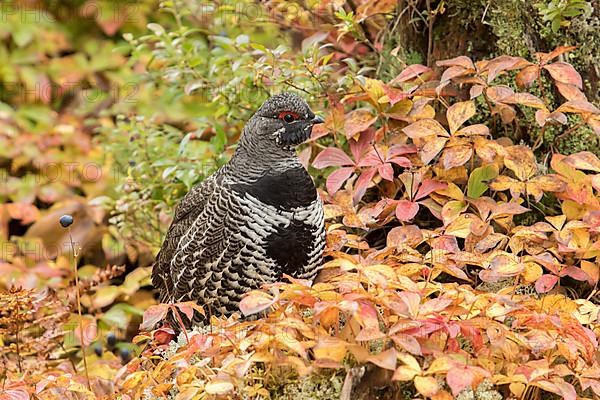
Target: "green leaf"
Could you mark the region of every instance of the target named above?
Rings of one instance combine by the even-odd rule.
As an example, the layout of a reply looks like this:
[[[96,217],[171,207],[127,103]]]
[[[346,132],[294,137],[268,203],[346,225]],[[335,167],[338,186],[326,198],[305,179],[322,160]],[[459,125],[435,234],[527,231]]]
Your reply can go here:
[[[487,182],[497,177],[498,175],[498,167],[494,164],[488,165],[476,168],[473,170],[469,177],[468,183],[467,196],[471,198],[477,198],[481,196],[488,188]]]
[[[560,29],[561,25],[561,20],[559,16],[552,21],[552,30],[555,34]]]

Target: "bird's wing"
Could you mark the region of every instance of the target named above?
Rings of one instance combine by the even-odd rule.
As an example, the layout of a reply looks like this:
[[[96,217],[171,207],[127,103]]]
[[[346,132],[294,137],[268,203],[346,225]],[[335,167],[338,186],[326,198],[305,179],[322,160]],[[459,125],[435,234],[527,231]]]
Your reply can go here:
[[[181,239],[188,231],[199,217],[204,214],[203,212],[214,197],[219,188],[219,174],[217,173],[205,179],[202,183],[193,188],[186,194],[177,207],[174,218],[168,230],[164,241],[153,266],[152,277],[152,283],[158,289],[160,294],[159,298],[161,302],[169,302],[173,301],[174,284],[173,280],[172,261],[177,251]]]

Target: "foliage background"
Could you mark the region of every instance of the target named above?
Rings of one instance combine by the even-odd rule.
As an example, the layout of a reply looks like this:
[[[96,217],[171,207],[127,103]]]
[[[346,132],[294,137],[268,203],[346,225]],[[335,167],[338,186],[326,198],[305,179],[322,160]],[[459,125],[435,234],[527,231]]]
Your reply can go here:
[[[500,149],[492,170],[474,170],[485,165],[473,156],[465,171],[444,175],[438,168],[418,169],[425,162],[406,147],[399,151],[413,166],[410,185],[401,177],[407,161],[361,164],[350,144],[371,136],[386,149],[420,141],[402,129],[435,111],[436,117],[447,127],[446,106],[468,98],[457,83],[430,108],[410,113],[405,97],[415,83],[432,98],[444,67],[435,62],[466,54],[473,60],[491,59],[506,54],[536,62],[535,53],[573,45],[578,47],[557,57],[582,73],[581,93],[598,106],[599,1],[358,1],[256,2],[246,1],[44,1],[5,1],[0,7],[0,123],[0,238],[3,247],[0,256],[0,338],[3,347],[2,396],[16,398],[34,393],[41,398],[71,396],[158,396],[176,388],[188,390],[189,398],[207,392],[199,367],[170,387],[148,385],[142,373],[127,381],[126,374],[149,370],[154,360],[147,340],[156,340],[156,334],[135,338],[144,311],[155,302],[149,279],[150,266],[177,202],[188,189],[228,160],[245,120],[268,95],[283,90],[298,90],[329,118],[326,126],[301,153],[330,207],[330,259],[343,260],[348,277],[370,263],[344,254],[369,256],[396,269],[397,255],[376,253],[397,234],[408,225],[432,231],[441,227],[434,215],[446,200],[457,201],[451,218],[458,218],[467,204],[455,191],[414,199],[414,175],[452,183],[471,198],[492,193],[487,184],[497,175],[520,179],[522,167],[536,170],[522,182],[562,170],[562,182],[586,194],[573,200],[546,185],[542,201],[506,191],[514,181],[496,183],[494,201],[530,208],[533,212],[511,212],[486,220],[513,245],[518,235],[544,237],[558,247],[556,257],[592,276],[597,267],[597,233],[596,216],[598,188],[591,184],[596,166],[581,169],[581,158],[555,159],[550,153],[569,155],[584,151],[600,156],[597,125],[583,121],[598,112],[565,112],[568,124],[552,123],[540,128],[535,109],[555,110],[566,101],[564,93],[582,98],[570,69],[562,92],[555,84],[556,77],[544,71],[528,90],[545,104],[526,98],[494,108],[486,107],[484,95],[474,100],[478,111],[468,122],[485,124],[501,145],[521,145],[535,152],[514,148],[519,158],[510,169]],[[310,381],[256,367],[239,388],[249,396],[319,396],[340,397],[349,372],[363,364],[369,368],[351,385],[376,386],[368,379],[372,366],[389,366],[390,343],[373,338],[371,362],[355,353],[353,362],[314,374],[309,362]],[[543,376],[550,383],[526,382],[528,386],[565,396],[575,386],[580,396],[599,395],[595,388],[582,389],[594,370],[566,370],[547,353],[548,366],[526,364],[541,359],[535,354],[518,368],[552,369]],[[543,261],[544,275],[560,276],[561,296],[580,303],[566,302],[563,311],[588,307],[589,316],[597,311],[596,279],[554,272]],[[415,380],[432,387],[430,359],[419,358],[419,372],[394,390],[407,396],[423,394]],[[83,341],[79,333],[72,262],[79,264],[85,332]],[[465,283],[458,271],[422,276],[401,270],[416,282]],[[495,287],[477,286],[486,293],[535,284],[535,279],[521,277],[521,271]],[[573,229],[552,219],[555,232],[523,229],[564,214]],[[399,309],[375,302],[385,332]],[[490,378],[476,361],[468,375],[485,386],[478,390],[486,394]],[[516,71],[505,71],[492,82],[519,91],[515,81]],[[336,147],[351,155],[355,165],[326,157],[325,149]],[[368,301],[389,289],[371,275],[365,286],[384,291],[361,293]],[[93,387],[89,393],[82,365],[82,341]],[[166,360],[155,373],[164,381],[175,367]],[[494,374],[494,390],[515,393],[509,385],[523,382],[500,382]],[[75,223],[66,231],[57,222],[60,215],[73,214]],[[543,301],[524,305],[531,313],[550,312]],[[443,393],[459,393],[433,371]],[[423,305],[438,297],[420,287]],[[494,296],[480,293],[477,301],[501,304]],[[597,319],[592,318],[582,325],[597,335]],[[221,379],[218,359],[207,374]],[[468,250],[468,239],[457,234],[461,252]],[[336,178],[351,177],[346,186],[330,177],[342,167]],[[413,63],[425,66],[418,74],[406,70]],[[344,292],[343,280],[325,292]],[[416,241],[413,249],[427,255],[427,247]],[[475,181],[483,185],[479,196],[473,196]],[[514,107],[515,118],[505,117],[506,107]],[[423,201],[416,216],[411,217],[417,199]],[[281,287],[283,294],[292,291],[301,291],[297,287]],[[544,334],[555,334],[550,327],[540,327]],[[302,323],[317,324],[309,314]],[[472,350],[466,351],[477,360],[483,357]],[[493,247],[507,244],[497,237]],[[561,321],[563,330],[574,321]],[[278,321],[282,307],[271,318]],[[479,273],[467,270],[470,279]],[[291,300],[294,311],[302,308]]]

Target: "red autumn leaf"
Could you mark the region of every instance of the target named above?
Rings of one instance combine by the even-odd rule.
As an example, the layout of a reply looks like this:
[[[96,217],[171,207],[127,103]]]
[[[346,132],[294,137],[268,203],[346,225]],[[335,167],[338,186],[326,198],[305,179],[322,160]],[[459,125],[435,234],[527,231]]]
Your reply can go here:
[[[180,312],[184,313],[189,320],[192,320],[195,311],[203,315],[205,315],[204,309],[195,302],[191,301],[187,301],[189,302],[183,302],[174,304],[174,308],[175,306]]]
[[[395,227],[388,233],[387,238],[387,246],[392,247],[396,247],[400,245],[406,245],[414,247],[420,244],[423,240],[423,235],[420,229],[415,225],[407,225]]]
[[[390,105],[394,106],[393,105],[409,97],[409,94],[400,89],[394,88],[387,85],[382,86],[387,97],[389,101]]]
[[[510,87],[506,86],[498,85],[499,86],[494,86],[486,88],[486,94],[492,101],[497,102],[504,102],[502,101],[515,93]]]
[[[326,183],[326,187],[328,192],[333,195],[339,190],[347,179],[352,175],[354,171],[354,167],[343,167],[331,173],[328,177]]]
[[[483,93],[483,89],[486,87],[482,85],[473,85],[470,90],[470,99],[472,100],[478,97]]]
[[[444,71],[441,77],[440,82],[444,83],[445,82],[449,81],[452,79],[465,74],[469,72],[469,70],[463,67],[459,66],[452,66]]]
[[[572,65],[564,62],[556,62],[551,64],[545,65],[543,68],[547,70],[550,74],[554,80],[559,82],[573,85],[582,90],[582,79],[579,73],[574,69]]]
[[[384,163],[378,167],[378,172],[381,177],[389,181],[393,181],[394,177],[394,171],[392,166],[388,163]]]
[[[462,367],[454,367],[447,371],[446,380],[454,396],[456,396],[462,391],[467,388],[472,386],[474,379],[474,375],[469,369]]]
[[[416,194],[414,199],[419,200],[425,197],[431,193],[435,191],[441,190],[447,187],[446,183],[430,179],[425,179],[420,186]]]
[[[574,279],[576,280],[583,281],[588,281],[590,278],[588,274],[580,268],[578,267],[573,266],[569,266],[567,267],[561,271],[561,276],[569,276]]]
[[[312,147],[306,147],[305,149],[301,151],[298,155],[300,162],[305,169],[309,169],[308,168],[310,162],[310,158],[312,153]]]
[[[553,289],[559,280],[559,278],[555,275],[548,274],[544,274],[537,280],[535,284],[535,288],[538,293],[546,293]]]
[[[170,342],[175,336],[175,333],[173,329],[169,328],[163,328],[165,327],[157,329],[153,333],[153,337],[156,342],[160,344],[166,344]]]
[[[469,57],[465,56],[459,56],[454,58],[445,60],[438,61],[437,60],[436,65],[442,67],[459,66],[465,69],[475,69],[475,67],[472,61]]]
[[[358,160],[364,155],[366,151],[373,148],[373,143],[376,131],[371,128],[366,131],[360,134],[358,138],[352,138],[349,142],[350,151],[354,159]]]
[[[568,121],[566,115],[560,112],[555,111],[555,112],[550,113],[546,110],[540,109],[536,111],[535,116],[536,121],[540,126],[544,126],[546,123],[566,125]]]
[[[329,147],[318,154],[315,158],[313,162],[313,167],[320,169],[333,166],[349,166],[354,165],[354,161],[344,152],[340,149],[332,147]]]
[[[150,330],[159,322],[164,319],[167,314],[169,310],[169,304],[159,304],[148,307],[143,315],[142,323],[140,327],[141,330]]]
[[[310,139],[307,141],[312,142],[318,139],[327,135],[330,131],[327,126],[327,122],[323,124],[318,124],[314,126],[312,130]]]
[[[363,171],[355,183],[354,190],[353,201],[356,205],[362,198],[371,182],[377,171],[377,168],[370,168],[364,171]]]
[[[414,355],[421,355],[422,353],[421,346],[415,337],[409,335],[403,334],[392,336],[392,339],[396,345],[402,348],[408,352]]]
[[[487,66],[487,70],[488,74],[487,81],[488,84],[492,82],[500,73],[510,69],[522,60],[519,57],[503,56],[499,56],[492,60],[490,60]]]
[[[407,145],[395,145],[389,148],[388,153],[388,157],[393,157],[401,155],[411,154],[415,154],[417,151],[416,146],[412,145],[413,144],[409,144]]]
[[[413,219],[419,210],[419,204],[415,202],[403,199],[398,201],[395,213],[398,220],[403,221],[408,221]]]
[[[419,75],[423,73],[432,70],[428,67],[420,64],[413,64],[404,69],[400,74],[393,79],[390,83],[400,83],[408,81],[413,79]]]

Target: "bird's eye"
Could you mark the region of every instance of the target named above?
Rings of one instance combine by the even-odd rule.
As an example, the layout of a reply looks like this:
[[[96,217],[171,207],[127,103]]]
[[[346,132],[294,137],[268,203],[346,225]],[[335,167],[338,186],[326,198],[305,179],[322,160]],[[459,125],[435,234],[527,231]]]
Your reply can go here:
[[[295,121],[299,119],[299,115],[293,112],[281,112],[278,117],[280,119],[286,122],[286,123],[290,123]]]

